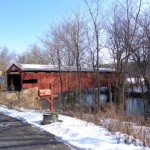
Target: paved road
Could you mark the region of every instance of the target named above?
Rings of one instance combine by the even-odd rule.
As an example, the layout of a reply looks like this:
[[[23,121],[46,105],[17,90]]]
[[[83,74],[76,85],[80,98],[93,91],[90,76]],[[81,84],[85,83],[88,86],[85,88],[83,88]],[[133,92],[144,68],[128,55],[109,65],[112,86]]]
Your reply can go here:
[[[0,150],[41,150],[71,150],[71,148],[70,148],[62,143],[62,142],[57,141],[54,137],[54,135],[41,131],[38,129],[26,123],[24,123],[19,120],[15,118],[10,117],[6,115],[0,114]]]

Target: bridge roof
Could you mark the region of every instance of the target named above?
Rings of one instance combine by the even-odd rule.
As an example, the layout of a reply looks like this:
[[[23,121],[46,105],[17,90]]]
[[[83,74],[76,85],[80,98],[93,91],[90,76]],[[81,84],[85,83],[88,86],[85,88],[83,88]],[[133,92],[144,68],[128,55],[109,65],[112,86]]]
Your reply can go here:
[[[47,72],[54,71],[59,71],[59,66],[57,65],[52,65],[36,64],[26,64],[16,63],[15,65],[21,69],[21,70],[25,72],[32,71],[38,71],[45,72],[43,71]],[[69,71],[73,72],[77,72],[77,67],[75,66],[60,66],[60,70],[64,72],[69,72]],[[108,68],[99,68],[99,72],[114,72],[114,69]],[[81,70],[83,72],[94,72],[94,69],[89,67],[82,67]]]

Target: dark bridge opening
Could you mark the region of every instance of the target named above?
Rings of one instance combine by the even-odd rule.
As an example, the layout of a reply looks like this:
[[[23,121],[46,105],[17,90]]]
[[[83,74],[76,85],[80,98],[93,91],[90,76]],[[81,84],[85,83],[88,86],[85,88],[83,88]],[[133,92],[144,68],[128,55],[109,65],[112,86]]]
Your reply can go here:
[[[13,91],[20,91],[21,89],[21,78],[18,72],[11,72],[9,76],[7,77],[9,78],[8,83],[8,90]]]

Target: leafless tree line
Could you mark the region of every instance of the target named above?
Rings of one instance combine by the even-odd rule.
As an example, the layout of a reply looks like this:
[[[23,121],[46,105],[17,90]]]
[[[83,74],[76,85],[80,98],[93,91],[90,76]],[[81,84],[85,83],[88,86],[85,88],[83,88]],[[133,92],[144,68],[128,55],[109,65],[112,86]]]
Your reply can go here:
[[[123,0],[113,4],[111,9],[110,7],[105,13],[102,11],[103,5],[103,0],[94,0],[90,2],[85,0],[86,8],[84,12],[80,10],[76,11],[69,17],[63,18],[59,24],[52,25],[48,31],[41,38],[42,48],[35,44],[30,47],[28,51],[22,54],[15,57],[16,62],[23,63],[28,63],[49,64],[58,65],[60,72],[60,83],[61,81],[61,66],[76,66],[78,74],[78,82],[79,96],[81,100],[81,80],[80,71],[82,67],[86,66],[94,68],[96,78],[96,82],[98,82],[100,88],[100,80],[98,72],[99,67],[103,66],[102,54],[107,55],[106,51],[108,51],[110,56],[109,62],[116,71],[115,82],[115,101],[117,104],[124,103],[124,90],[125,80],[122,79],[127,75],[130,77],[143,78],[148,90],[148,93],[150,93],[150,7],[148,3],[144,5],[143,0]],[[6,65],[1,65],[3,71],[7,66],[11,59],[7,49],[3,48],[0,52],[0,56],[6,60],[0,60]],[[97,102],[99,102],[99,94],[98,92]],[[7,55],[2,56],[4,52]]]

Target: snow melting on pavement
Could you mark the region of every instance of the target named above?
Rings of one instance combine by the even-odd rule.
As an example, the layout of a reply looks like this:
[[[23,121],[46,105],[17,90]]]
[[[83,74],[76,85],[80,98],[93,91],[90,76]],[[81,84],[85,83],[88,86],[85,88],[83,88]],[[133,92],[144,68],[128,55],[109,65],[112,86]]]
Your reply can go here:
[[[117,144],[116,136],[111,134],[108,130],[99,126],[74,118],[62,115],[59,115],[59,119],[64,121],[62,122],[58,122],[46,125],[41,125],[43,114],[42,112],[34,110],[27,110],[22,108],[21,111],[20,111],[9,109],[5,106],[0,106],[0,113],[2,113],[19,119],[23,121],[31,124],[41,129],[42,130],[49,132],[53,134],[59,139],[79,149],[86,150],[137,150],[150,150],[150,148],[145,148],[141,146],[140,145],[140,141],[138,146],[136,146],[132,144],[126,144],[125,145],[123,136],[121,137],[120,142],[121,143]]]

